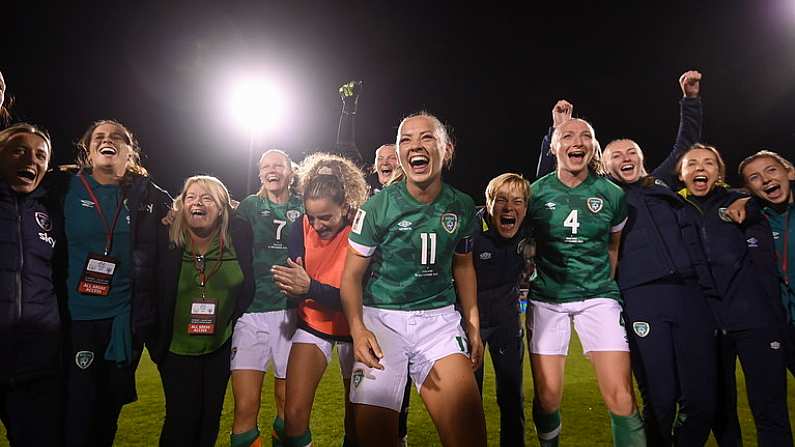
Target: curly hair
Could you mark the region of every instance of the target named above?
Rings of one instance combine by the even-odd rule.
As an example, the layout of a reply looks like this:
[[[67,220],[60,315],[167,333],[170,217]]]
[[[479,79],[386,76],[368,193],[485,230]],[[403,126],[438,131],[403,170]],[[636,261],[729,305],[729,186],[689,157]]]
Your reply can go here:
[[[317,198],[329,198],[339,205],[346,204],[353,208],[357,208],[368,199],[368,187],[363,173],[354,163],[347,159],[339,156],[327,153],[314,153],[304,159],[297,169],[298,188],[303,194],[304,199]]]
[[[93,123],[86,131],[76,144],[77,150],[77,163],[80,168],[91,168],[89,156],[91,139],[94,132],[99,126],[106,124],[111,124],[121,129],[124,133],[128,143],[131,147],[130,158],[126,168],[126,172],[148,177],[148,172],[141,164],[141,149],[137,140],[131,131],[125,126],[119,122],[114,120],[101,120]]]

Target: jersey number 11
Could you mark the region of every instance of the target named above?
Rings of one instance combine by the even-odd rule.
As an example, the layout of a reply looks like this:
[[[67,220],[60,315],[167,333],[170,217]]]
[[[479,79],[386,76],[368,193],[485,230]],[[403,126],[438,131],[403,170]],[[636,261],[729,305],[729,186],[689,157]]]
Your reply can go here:
[[[436,258],[436,233],[420,233],[421,243],[421,265],[435,264]]]

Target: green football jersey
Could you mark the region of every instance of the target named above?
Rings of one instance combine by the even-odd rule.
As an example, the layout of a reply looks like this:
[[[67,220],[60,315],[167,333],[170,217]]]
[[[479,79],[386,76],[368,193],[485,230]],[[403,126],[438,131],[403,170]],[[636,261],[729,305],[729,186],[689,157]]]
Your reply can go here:
[[[287,309],[294,306],[274,283],[270,268],[276,264],[285,265],[288,254],[288,231],[292,223],[303,214],[303,200],[297,196],[291,196],[286,204],[277,204],[257,195],[250,195],[239,204],[237,213],[246,219],[252,227],[254,236],[253,259],[253,267],[256,287],[254,299],[246,312],[263,312]]]
[[[560,182],[555,171],[539,179],[531,185],[531,201],[528,211],[528,218],[533,230],[536,243],[535,262],[538,276],[531,284],[531,298],[536,300],[561,303],[594,298],[612,298],[620,300],[618,285],[610,276],[610,265],[608,253],[610,234],[622,229],[627,217],[627,211],[623,190],[609,180],[592,174],[578,186],[570,188]]]
[[[363,291],[363,305],[387,309],[410,310],[434,309],[455,303],[456,295],[453,284],[452,264],[455,251],[466,252],[471,249],[471,242],[475,227],[475,211],[472,199],[467,195],[445,184],[436,199],[431,204],[423,204],[415,200],[407,190],[405,180],[386,188],[369,199],[358,212],[354,220],[349,238],[352,247],[361,253],[372,257],[368,273],[368,281]]]

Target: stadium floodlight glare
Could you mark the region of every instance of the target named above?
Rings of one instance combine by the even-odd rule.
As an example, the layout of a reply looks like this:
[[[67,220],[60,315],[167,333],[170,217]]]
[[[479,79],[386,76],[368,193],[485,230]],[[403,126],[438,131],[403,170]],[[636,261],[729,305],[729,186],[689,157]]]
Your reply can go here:
[[[264,133],[277,127],[284,116],[284,100],[281,89],[272,81],[264,77],[248,76],[239,79],[232,83],[229,93],[227,107],[230,115],[234,122],[248,133],[249,139],[249,157],[246,193],[252,193],[252,174],[254,162],[254,148],[257,140],[261,139]]]
[[[250,132],[258,134],[273,128],[278,124],[283,115],[284,103],[281,91],[275,83],[267,79],[258,77],[248,77],[239,80],[233,84],[229,96],[229,110],[234,121]]]

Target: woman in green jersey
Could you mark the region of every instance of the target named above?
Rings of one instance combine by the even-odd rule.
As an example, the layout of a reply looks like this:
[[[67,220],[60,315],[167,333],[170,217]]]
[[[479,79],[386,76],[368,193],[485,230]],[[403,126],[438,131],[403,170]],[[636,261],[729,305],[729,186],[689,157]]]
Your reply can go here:
[[[358,211],[349,237],[350,245],[341,286],[343,306],[351,331],[356,361],[352,375],[350,399],[353,403],[357,442],[361,445],[394,445],[398,437],[398,421],[407,375],[411,375],[438,431],[443,445],[484,446],[486,442],[484,417],[477,387],[472,371],[481,364],[483,347],[479,333],[474,266],[471,252],[474,227],[474,206],[471,198],[441,181],[442,166],[452,158],[453,146],[444,127],[436,117],[424,113],[406,118],[399,126],[397,140],[399,162],[406,176],[376,194]],[[454,307],[457,298],[461,315]]]
[[[534,382],[533,416],[541,446],[558,446],[561,427],[559,411],[563,392],[563,379],[572,321],[585,351],[592,361],[600,390],[611,417],[614,444],[624,446],[646,445],[642,422],[638,414],[632,392],[629,349],[621,315],[620,294],[616,283],[613,279],[622,229],[627,217],[623,190],[608,180],[597,175],[600,153],[594,130],[588,122],[573,118],[557,127],[552,136],[551,150],[557,161],[557,170],[537,180],[531,187],[532,202],[528,211],[529,220],[535,234],[536,246],[535,260],[538,277],[531,285],[532,308],[528,307],[528,329],[532,334],[529,345]]]
[[[290,189],[294,178],[291,160],[285,152],[278,150],[267,150],[259,160],[259,176],[262,186],[258,192],[245,198],[238,207],[237,213],[251,225],[254,234],[253,249],[253,264],[256,286],[255,294],[250,306],[237,322],[232,340],[231,375],[235,404],[231,443],[232,447],[243,447],[259,442],[259,430],[257,425],[263,376],[272,364],[274,373],[274,400],[277,414],[273,422],[272,434],[274,445],[281,445],[284,429],[285,378],[289,353],[296,320],[294,307],[276,285],[271,272],[272,265],[286,265],[288,254],[288,236],[291,225],[303,212],[303,201]]]

